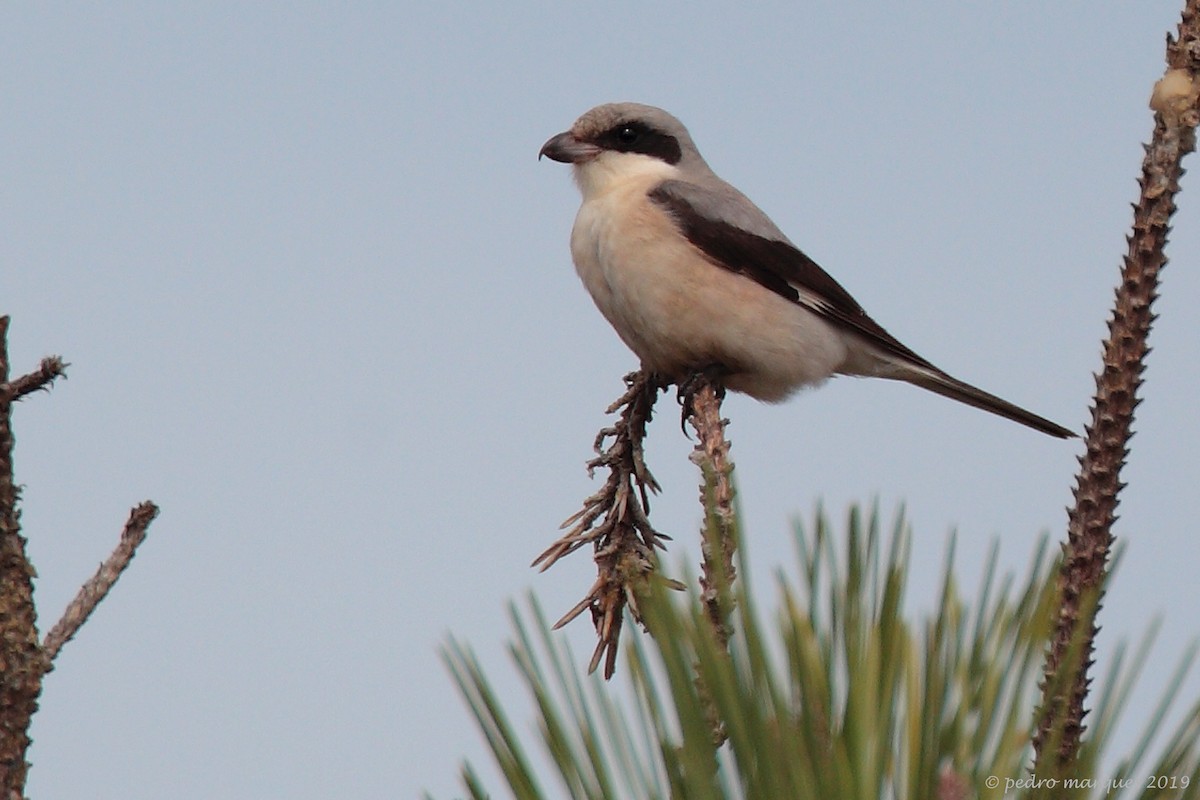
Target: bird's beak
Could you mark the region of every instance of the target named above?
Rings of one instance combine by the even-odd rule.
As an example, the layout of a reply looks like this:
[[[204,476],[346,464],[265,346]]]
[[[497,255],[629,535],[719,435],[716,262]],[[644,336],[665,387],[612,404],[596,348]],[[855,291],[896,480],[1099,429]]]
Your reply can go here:
[[[550,139],[544,144],[539,152],[539,160],[543,155],[558,162],[576,164],[588,161],[596,157],[601,152],[600,148],[592,144],[578,140],[571,132],[567,131],[556,135]]]

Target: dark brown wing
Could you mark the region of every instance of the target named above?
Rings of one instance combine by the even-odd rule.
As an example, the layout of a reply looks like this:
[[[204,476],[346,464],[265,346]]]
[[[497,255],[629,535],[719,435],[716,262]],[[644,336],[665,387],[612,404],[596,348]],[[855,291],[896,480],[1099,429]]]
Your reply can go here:
[[[748,277],[768,289],[866,340],[880,350],[908,362],[932,369],[936,368],[896,339],[870,317],[846,290],[808,256],[785,240],[757,234],[710,214],[704,213],[706,191],[703,187],[677,180],[669,180],[660,184],[649,193],[651,200],[663,208],[676,222],[684,236],[717,266]]]
[[[649,197],[673,218],[683,235],[715,265],[744,276],[860,338],[885,355],[915,369],[883,376],[901,379],[959,401],[1017,421],[1052,436],[1067,438],[1076,435],[1066,428],[945,373],[902,344],[869,316],[847,291],[810,258],[786,240],[766,215],[735,189],[722,182],[713,189],[682,181],[666,180],[650,192]]]

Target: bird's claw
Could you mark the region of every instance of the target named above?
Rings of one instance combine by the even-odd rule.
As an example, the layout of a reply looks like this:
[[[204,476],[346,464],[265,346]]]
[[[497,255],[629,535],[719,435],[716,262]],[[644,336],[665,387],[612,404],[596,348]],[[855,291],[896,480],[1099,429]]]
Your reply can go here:
[[[711,365],[702,369],[689,373],[687,377],[677,384],[677,399],[681,407],[681,429],[688,438],[686,424],[689,418],[695,414],[695,398],[697,393],[706,386],[711,386],[719,400],[723,400],[725,393],[724,383],[722,379],[725,373],[724,369],[716,365]]]

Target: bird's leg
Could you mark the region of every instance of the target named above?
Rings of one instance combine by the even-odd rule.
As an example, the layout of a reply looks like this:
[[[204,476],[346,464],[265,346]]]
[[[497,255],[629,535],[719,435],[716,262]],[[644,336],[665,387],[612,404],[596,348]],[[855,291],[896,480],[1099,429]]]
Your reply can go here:
[[[695,398],[698,391],[706,385],[711,386],[719,401],[723,400],[725,395],[724,379],[729,371],[722,365],[713,363],[689,373],[684,379],[677,383],[677,399],[681,406],[681,428],[687,436],[686,423],[695,412]]]

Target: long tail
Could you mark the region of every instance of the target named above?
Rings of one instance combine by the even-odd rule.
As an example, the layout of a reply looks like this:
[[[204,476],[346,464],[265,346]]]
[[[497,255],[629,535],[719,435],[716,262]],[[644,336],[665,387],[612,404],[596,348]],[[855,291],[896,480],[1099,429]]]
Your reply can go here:
[[[895,377],[947,397],[1015,421],[1046,434],[1060,438],[1072,438],[1078,435],[1066,428],[1005,400],[968,384],[936,369],[927,371],[913,369]]]

